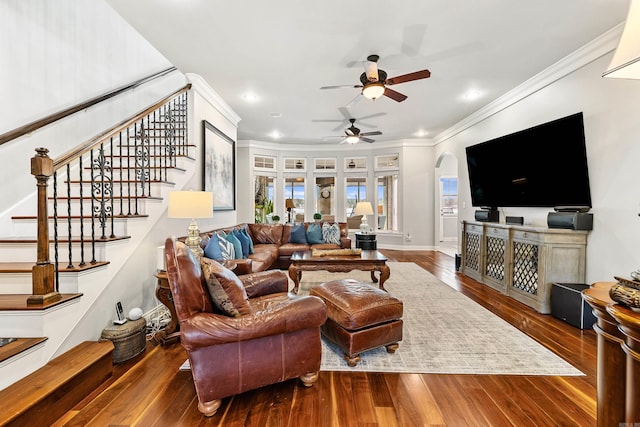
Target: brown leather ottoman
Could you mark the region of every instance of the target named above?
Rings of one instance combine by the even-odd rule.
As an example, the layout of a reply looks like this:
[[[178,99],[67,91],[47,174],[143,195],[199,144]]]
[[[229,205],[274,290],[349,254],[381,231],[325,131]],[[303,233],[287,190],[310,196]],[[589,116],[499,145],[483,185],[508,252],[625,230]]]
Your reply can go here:
[[[370,285],[350,279],[327,282],[312,288],[309,293],[323,299],[327,307],[327,321],[321,328],[322,333],[325,337],[339,346],[345,353],[345,358],[349,366],[356,366],[361,359],[359,353],[384,345],[389,353],[394,353],[398,346],[398,342],[402,340],[402,324],[403,302],[386,292]]]

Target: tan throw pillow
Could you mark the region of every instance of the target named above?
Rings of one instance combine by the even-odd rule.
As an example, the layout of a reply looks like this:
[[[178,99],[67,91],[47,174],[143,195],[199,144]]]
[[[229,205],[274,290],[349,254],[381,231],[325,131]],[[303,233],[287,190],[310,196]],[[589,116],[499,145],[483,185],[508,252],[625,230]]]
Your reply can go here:
[[[244,316],[253,312],[248,300],[245,288],[237,276],[231,271],[219,263],[203,256],[200,261],[203,275],[212,301],[216,308],[229,316],[236,317]]]

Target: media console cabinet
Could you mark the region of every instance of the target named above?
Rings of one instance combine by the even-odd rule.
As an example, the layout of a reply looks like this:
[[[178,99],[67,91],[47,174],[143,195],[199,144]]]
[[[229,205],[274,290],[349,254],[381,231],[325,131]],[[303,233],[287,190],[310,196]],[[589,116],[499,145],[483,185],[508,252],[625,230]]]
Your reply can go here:
[[[540,313],[547,314],[551,312],[550,298],[552,283],[585,283],[586,248],[588,231],[583,231],[483,222],[462,221],[462,249],[461,272],[466,275],[503,293],[531,307]]]

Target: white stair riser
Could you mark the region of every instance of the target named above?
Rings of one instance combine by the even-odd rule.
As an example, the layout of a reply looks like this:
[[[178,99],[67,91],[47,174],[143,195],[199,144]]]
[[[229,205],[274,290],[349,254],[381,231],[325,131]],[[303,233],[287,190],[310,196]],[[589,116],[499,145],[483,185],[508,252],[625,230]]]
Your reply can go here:
[[[3,262],[36,262],[37,258],[37,248],[36,243],[6,243],[0,242],[0,256]],[[104,242],[96,242],[95,247],[95,259],[100,261],[107,260],[107,247]],[[59,263],[68,263],[68,242],[59,243],[58,250],[58,259]],[[73,243],[72,248],[73,260],[80,260],[81,247],[80,243]],[[85,242],[84,248],[85,256],[85,261],[88,262],[92,259],[92,250],[89,242]],[[49,250],[49,258],[50,262],[54,262],[54,245],[51,244]]]
[[[0,293],[5,294],[32,294],[32,277],[31,273],[6,273],[1,275],[0,276]],[[59,291],[63,293],[78,293],[78,273],[61,273],[59,276]]]
[[[37,219],[14,221],[14,234],[20,236],[37,236]],[[114,221],[114,234],[117,236],[127,236],[127,219],[116,218]],[[58,219],[58,236],[63,238],[69,235],[69,228],[67,218]],[[80,219],[72,219],[71,224],[71,235],[75,237],[81,235]],[[85,239],[91,236],[92,230],[91,218],[85,218],[83,221]],[[101,234],[100,223],[96,218],[94,222],[95,232],[98,238]],[[49,220],[49,234],[52,238],[54,231],[53,220]],[[107,235],[111,234],[111,223],[109,219],[107,227]]]
[[[94,208],[97,213],[103,208],[108,211],[113,211],[116,215],[123,214],[146,214],[146,203],[161,202],[160,200],[137,199],[137,203],[133,200],[130,202],[123,201],[121,204],[119,199],[115,199],[112,206],[111,202],[106,203],[102,206],[94,201],[93,206],[90,200],[84,200],[82,203],[82,212],[84,216],[90,215]],[[79,216],[81,211],[79,200],[71,200],[70,212],[67,200],[59,200],[57,207],[57,216]],[[48,206],[48,216],[54,216],[54,210],[53,201],[49,201]]]

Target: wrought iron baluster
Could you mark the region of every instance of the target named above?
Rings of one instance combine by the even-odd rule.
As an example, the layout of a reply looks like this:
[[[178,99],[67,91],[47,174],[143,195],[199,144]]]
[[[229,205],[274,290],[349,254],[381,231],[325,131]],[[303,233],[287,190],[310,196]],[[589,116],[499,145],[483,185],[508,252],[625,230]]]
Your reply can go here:
[[[93,215],[99,219],[101,232],[101,239],[106,239],[106,229],[109,216],[112,216],[113,203],[112,190],[112,179],[111,181],[112,168],[111,164],[104,153],[104,147],[102,143],[98,151],[98,156],[92,162],[92,180],[94,183],[92,190],[92,197],[97,202],[97,206],[93,206]]]
[[[110,225],[111,229],[110,238],[115,238],[114,228],[115,224],[114,225],[115,218],[114,211],[115,213],[114,206],[114,189],[112,184],[109,192],[110,204],[110,213],[111,211],[110,220]],[[111,174],[111,182],[113,182],[113,172],[114,174],[113,167],[114,163],[113,162],[113,140],[111,137],[110,144],[110,148],[109,152],[110,156]],[[101,148],[103,147],[101,144]]]
[[[57,188],[57,171],[54,171],[53,176],[53,220],[54,236],[53,240],[54,244],[54,261],[55,283],[55,291],[59,293],[59,249],[58,220],[57,209],[58,205]]]
[[[127,183],[128,207],[128,211],[127,215],[131,216],[131,177],[130,158],[131,160],[130,151],[130,128],[127,128],[126,133],[126,147],[127,157],[126,155],[127,161]]]
[[[96,240],[95,225],[95,217],[96,219],[95,210],[95,206],[93,194],[96,184],[94,175],[91,173],[90,181],[91,203],[91,226],[92,258],[91,263],[96,263],[96,253],[95,244]],[[90,165],[93,166],[94,162],[94,149],[90,149]]]
[[[85,246],[84,225],[84,210],[83,187],[83,155],[78,158],[79,162],[79,192],[80,206],[79,217],[80,223],[80,254],[81,252],[80,261],[80,266],[85,266],[84,253]]]
[[[133,126],[135,126],[134,147],[135,165],[136,167],[134,173],[134,203],[135,215],[138,215],[138,184],[139,180],[137,164],[138,142],[138,136],[140,131],[138,129],[138,122]]]
[[[66,168],[66,173],[67,179],[66,178],[67,186],[66,184],[67,203],[67,213],[68,235],[68,260],[69,262],[67,268],[73,268],[72,257],[72,226],[71,215],[71,190],[70,181],[71,177],[70,170],[70,165],[71,164],[67,163]]]

